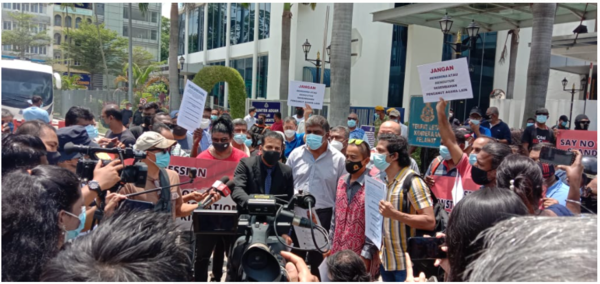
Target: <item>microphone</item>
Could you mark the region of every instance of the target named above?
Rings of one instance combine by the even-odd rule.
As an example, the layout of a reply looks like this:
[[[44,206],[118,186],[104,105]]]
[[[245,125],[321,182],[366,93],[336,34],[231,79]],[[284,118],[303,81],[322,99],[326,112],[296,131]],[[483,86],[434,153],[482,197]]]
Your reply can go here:
[[[311,228],[311,225],[316,228],[318,225],[314,223],[310,220],[308,218],[295,215],[293,212],[286,210],[281,210],[279,214],[284,218],[287,220],[291,220],[292,225],[301,227],[306,228]]]
[[[78,153],[93,154],[97,152],[112,153],[119,153],[120,149],[116,148],[108,148],[92,147],[80,145],[76,145],[71,142],[67,142],[64,147],[64,151],[68,154],[74,153]]]
[[[223,197],[226,197],[230,195],[231,191],[229,187],[233,187],[234,186],[234,182],[230,180],[228,176],[223,176],[220,180],[216,181],[213,184],[207,191],[215,190],[219,192]],[[211,196],[209,195],[207,196],[206,196],[204,200],[203,199],[198,208],[202,208],[207,209],[210,204],[212,203]]]

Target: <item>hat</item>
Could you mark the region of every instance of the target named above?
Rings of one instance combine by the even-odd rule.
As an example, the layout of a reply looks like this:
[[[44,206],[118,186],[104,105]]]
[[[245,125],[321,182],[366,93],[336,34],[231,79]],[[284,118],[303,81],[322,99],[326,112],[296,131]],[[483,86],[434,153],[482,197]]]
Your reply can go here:
[[[144,151],[152,148],[165,149],[171,147],[178,142],[174,140],[167,139],[159,133],[151,131],[147,131],[149,132],[145,132],[140,136],[139,136],[133,148],[136,150]]]
[[[170,117],[173,119],[176,117],[179,111],[180,110],[174,110],[170,112]]]
[[[478,114],[479,116],[483,116],[481,110],[477,107],[475,107],[471,109],[469,116],[473,114]]]
[[[568,117],[565,115],[561,115],[559,119],[560,120],[567,122],[569,121]]]
[[[392,116],[394,117],[398,117],[399,119],[400,115],[400,112],[398,110],[394,109],[388,113],[388,116],[392,117]]]
[[[393,111],[397,110],[394,108],[389,108],[389,110],[388,108],[386,112],[389,114]]]
[[[384,109],[384,107],[382,106],[376,106],[375,109],[377,111],[383,111]]]
[[[83,154],[75,152],[73,153],[67,154],[64,150],[65,145],[70,142],[75,145],[80,145],[94,147],[98,147],[98,145],[90,139],[86,130],[86,127],[79,125],[70,126],[61,128],[57,130],[58,141],[59,143],[58,151],[60,154],[59,162],[65,161],[81,157]]]

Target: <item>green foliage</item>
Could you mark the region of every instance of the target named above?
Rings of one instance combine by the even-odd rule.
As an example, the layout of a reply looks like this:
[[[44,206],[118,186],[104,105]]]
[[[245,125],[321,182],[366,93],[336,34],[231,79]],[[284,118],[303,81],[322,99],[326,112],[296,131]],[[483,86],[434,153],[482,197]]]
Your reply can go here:
[[[160,43],[161,51],[161,55],[160,60],[163,61],[167,60],[169,55],[169,42],[170,24],[170,20],[167,18],[163,16],[161,20],[162,21],[161,26],[161,45]]]
[[[164,94],[168,93],[168,85],[162,82],[148,86],[145,90],[149,93],[153,94],[166,93]]]
[[[98,39],[98,32],[93,24],[89,24],[83,20],[79,29],[72,29],[66,32],[67,36],[72,40],[74,44],[70,46],[66,41],[61,45],[61,49],[68,54],[72,60],[80,62],[82,64],[77,68],[93,74],[102,72],[104,69],[102,61],[99,57],[101,53],[100,42]],[[117,73],[122,69],[123,63],[127,61],[127,57],[126,48],[128,43],[127,38],[119,37],[116,32],[105,28],[103,23],[99,27],[103,45],[104,54],[109,72]]]
[[[20,57],[25,57],[25,51],[30,47],[40,47],[49,46],[52,42],[51,37],[47,35],[45,30],[37,33],[33,33],[30,31],[33,27],[37,27],[38,23],[33,23],[34,15],[23,13],[17,13],[7,12],[13,19],[13,30],[2,30],[2,45],[12,45]]]
[[[146,50],[142,47],[138,46],[134,46],[133,49],[133,56],[132,60],[134,64],[144,69],[149,66],[155,63],[155,58],[153,54]]]
[[[244,116],[245,108],[246,91],[244,81],[238,71],[234,68],[222,66],[204,66],[194,77],[193,82],[204,90],[208,91],[212,89],[214,85],[220,82],[227,82],[229,85],[229,104],[231,107],[231,114],[232,118],[241,118]]]
[[[68,76],[64,75],[60,77],[62,77],[62,90],[69,90],[86,89],[86,87],[77,83],[81,80],[81,75],[73,74],[75,75]]]

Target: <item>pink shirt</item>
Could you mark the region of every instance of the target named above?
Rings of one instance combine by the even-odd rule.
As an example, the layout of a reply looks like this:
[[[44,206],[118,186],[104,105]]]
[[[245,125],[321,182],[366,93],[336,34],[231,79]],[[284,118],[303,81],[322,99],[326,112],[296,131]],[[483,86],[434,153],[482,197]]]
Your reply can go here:
[[[232,151],[231,155],[227,158],[226,159],[222,159],[222,161],[227,161],[238,162],[243,158],[248,157],[245,152],[244,152],[233,147],[231,147]],[[200,153],[197,157],[198,159],[219,160],[212,155],[209,150],[210,148]]]

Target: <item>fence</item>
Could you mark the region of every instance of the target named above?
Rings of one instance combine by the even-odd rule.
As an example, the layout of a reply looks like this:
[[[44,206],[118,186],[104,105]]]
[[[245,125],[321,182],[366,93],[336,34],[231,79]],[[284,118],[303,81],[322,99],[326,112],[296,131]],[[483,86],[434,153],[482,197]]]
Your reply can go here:
[[[120,104],[123,100],[127,100],[127,93],[119,90],[113,91],[91,90],[54,90],[54,110],[53,115],[55,119],[64,119],[66,112],[73,106],[81,106],[89,108],[95,116],[97,122],[99,121],[102,109],[106,103],[115,103]]]

